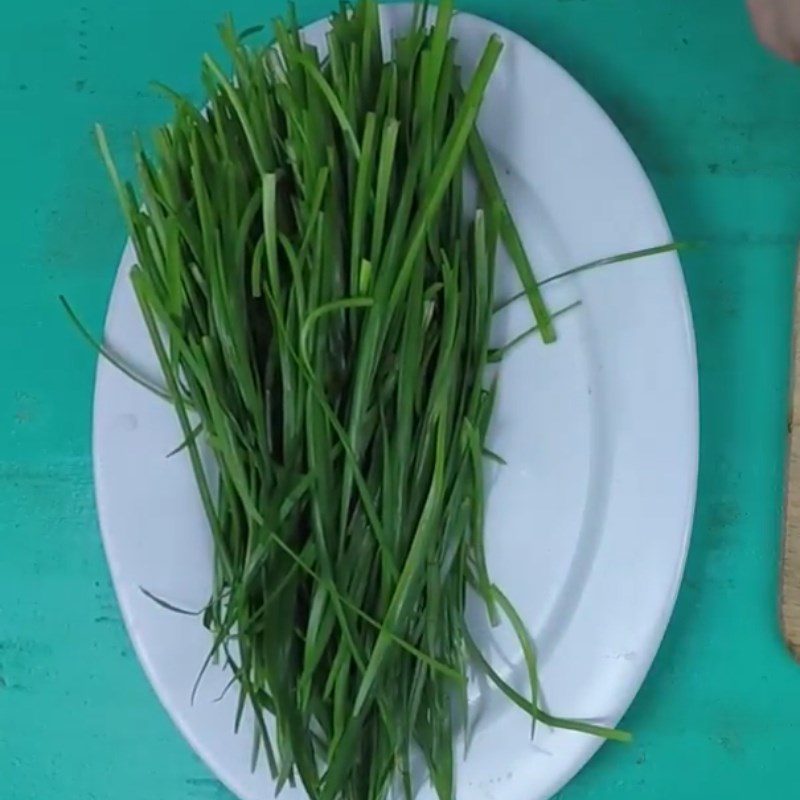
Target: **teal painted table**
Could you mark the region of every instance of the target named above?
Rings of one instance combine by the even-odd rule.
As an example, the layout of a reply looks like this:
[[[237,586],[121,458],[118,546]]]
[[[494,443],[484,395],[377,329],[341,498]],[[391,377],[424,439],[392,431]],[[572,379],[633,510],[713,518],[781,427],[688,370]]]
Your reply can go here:
[[[780,789],[795,794],[800,742],[800,672],[782,648],[776,625],[776,587],[792,274],[800,221],[800,72],[775,62],[754,45],[742,5],[731,0],[500,0],[472,0],[461,7],[488,16],[528,37],[571,71],[606,108],[643,161],[678,238],[707,242],[683,259],[697,327],[702,397],[702,465],[693,546],[675,614],[657,661],[625,723],[637,736],[633,747],[607,746],[560,796],[563,800],[776,797]],[[2,800],[219,800],[230,797],[189,750],[160,708],[132,653],[120,620],[102,555],[93,506],[89,432],[94,358],[68,326],[55,298],[66,293],[93,327],[99,330],[122,242],[123,229],[89,135],[93,121],[103,120],[119,153],[132,130],[161,121],[167,109],[146,87],[156,76],[182,90],[195,91],[201,51],[216,46],[212,26],[230,7],[245,26],[281,10],[276,0],[207,0],[190,4],[177,0],[40,0],[7,8],[0,31],[0,174],[2,178],[0,330],[0,792]],[[329,0],[309,0],[300,6],[306,20],[328,11]]]

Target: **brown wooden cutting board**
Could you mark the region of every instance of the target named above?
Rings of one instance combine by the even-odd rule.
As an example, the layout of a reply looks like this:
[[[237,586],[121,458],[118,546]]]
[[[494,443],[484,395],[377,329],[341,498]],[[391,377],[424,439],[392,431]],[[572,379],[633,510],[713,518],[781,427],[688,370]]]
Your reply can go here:
[[[795,293],[792,369],[791,402],[788,425],[789,429],[785,490],[783,543],[781,560],[780,613],[781,626],[786,643],[795,658],[800,660],[800,340],[800,271],[799,267]]]

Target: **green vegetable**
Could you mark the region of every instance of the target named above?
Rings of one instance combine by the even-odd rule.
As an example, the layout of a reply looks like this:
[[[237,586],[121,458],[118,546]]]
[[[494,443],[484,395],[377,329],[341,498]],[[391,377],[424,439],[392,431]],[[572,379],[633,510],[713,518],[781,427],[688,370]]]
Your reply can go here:
[[[412,30],[394,41],[391,61],[383,58],[378,10],[374,0],[361,0],[332,14],[325,57],[302,39],[293,13],[274,24],[275,47],[252,47],[227,22],[220,30],[233,64],[232,78],[207,55],[201,69],[209,104],[203,113],[173,92],[174,121],[154,134],[152,154],[136,147],[138,193],[117,174],[101,129],[97,135],[138,256],[131,278],[178,419],[212,533],[216,560],[213,593],[201,617],[214,638],[209,658],[226,662],[239,693],[236,727],[248,702],[256,712],[255,761],[262,750],[279,787],[299,779],[313,800],[380,800],[395,780],[411,798],[411,752],[420,752],[440,799],[454,798],[453,738],[467,715],[467,676],[471,663],[535,721],[620,740],[627,734],[549,716],[539,709],[535,654],[522,620],[488,575],[484,547],[484,463],[487,432],[496,391],[486,368],[509,348],[489,351],[497,242],[506,244],[544,340],[555,338],[551,320],[475,124],[483,94],[503,46],[491,36],[474,73],[463,87],[451,33],[452,1],[443,0],[430,28],[419,8]],[[479,651],[464,623],[465,600],[470,587],[485,601],[491,619],[507,618],[520,640],[531,687],[527,699],[505,684]],[[469,163],[479,177],[481,207],[470,214],[464,207],[462,175]],[[200,457],[203,444],[211,449],[220,469],[213,485]]]

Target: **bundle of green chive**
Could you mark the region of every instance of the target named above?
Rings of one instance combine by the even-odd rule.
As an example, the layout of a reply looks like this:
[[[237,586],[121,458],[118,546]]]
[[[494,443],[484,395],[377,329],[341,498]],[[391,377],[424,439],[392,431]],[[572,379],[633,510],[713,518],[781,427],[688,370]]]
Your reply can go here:
[[[232,80],[207,56],[202,67],[209,103],[204,113],[174,94],[175,120],[154,135],[152,157],[137,145],[138,193],[119,179],[100,131],[100,139],[138,255],[131,279],[181,425],[213,537],[216,562],[213,592],[203,618],[213,635],[212,657],[226,661],[240,694],[236,727],[248,702],[257,720],[254,754],[265,753],[278,788],[299,779],[312,800],[381,800],[395,784],[412,797],[411,760],[421,755],[440,800],[454,798],[453,735],[467,722],[467,668],[479,669],[534,720],[614,738],[624,734],[547,716],[537,705],[536,664],[523,622],[488,575],[484,553],[484,444],[496,389],[486,376],[497,242],[509,249],[544,340],[553,340],[553,327],[474,122],[502,45],[492,36],[473,74],[463,87],[451,30],[452,1],[443,0],[431,27],[420,5],[410,30],[395,40],[389,61],[382,54],[378,7],[373,0],[361,0],[332,14],[325,56],[303,41],[293,14],[274,24],[275,45],[250,48],[228,23],[220,28],[235,69]],[[464,615],[467,590],[477,591],[493,621],[504,615],[518,634],[530,676],[531,698],[522,697],[494,672],[469,635]],[[462,179],[469,164],[480,185],[480,210],[465,210]],[[200,461],[203,441],[216,457],[220,475],[213,486]]]

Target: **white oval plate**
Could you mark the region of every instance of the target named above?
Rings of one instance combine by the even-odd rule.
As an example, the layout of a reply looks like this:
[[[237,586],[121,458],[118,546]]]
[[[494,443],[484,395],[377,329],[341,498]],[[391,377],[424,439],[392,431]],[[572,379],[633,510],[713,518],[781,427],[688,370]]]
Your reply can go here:
[[[592,271],[548,286],[547,301],[554,310],[580,299],[582,305],[557,320],[559,341],[550,347],[530,337],[501,366],[499,399],[489,445],[509,463],[492,469],[487,526],[490,570],[525,618],[538,646],[545,707],[559,715],[616,724],[634,697],[652,661],[673,607],[688,545],[695,494],[698,447],[697,375],[691,319],[678,259],[672,254]],[[214,703],[229,678],[220,668],[209,669],[193,706],[189,693],[211,642],[199,619],[165,611],[139,591],[145,588],[179,606],[200,608],[208,598],[211,574],[211,542],[189,465],[184,457],[164,458],[182,439],[171,408],[101,361],[98,366],[94,413],[94,464],[101,533],[122,613],[137,654],[162,703],[192,746],[223,782],[244,800],[264,800],[274,793],[265,765],[250,771],[251,735],[247,720],[239,735],[233,734],[235,691]],[[460,13],[453,24],[461,62],[469,72],[492,32],[506,43],[479,121],[540,278],[592,259],[669,242],[670,234],[655,195],[633,153],[601,109],[561,68],[517,35],[480,18]],[[471,696],[477,720],[466,760],[458,765],[458,800],[529,800],[551,796],[590,758],[601,742],[595,738],[539,726],[532,744],[529,720],[493,690],[476,685]],[[127,277],[135,256],[129,246],[121,261],[105,328],[107,341],[146,372],[155,373],[154,358]],[[519,652],[505,629],[490,632],[477,613],[473,624],[500,672],[523,689]],[[531,323],[524,302],[499,317],[495,337],[502,342]],[[384,27],[397,29],[408,24],[410,6],[382,8]],[[514,290],[513,271],[506,264],[498,291],[501,297]],[[326,27],[324,20],[306,30],[307,39],[320,42]],[[303,790],[287,788],[282,797],[293,800],[305,797]]]

